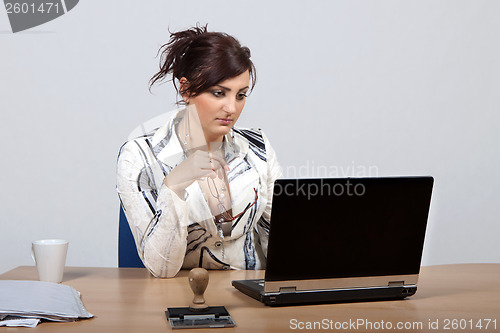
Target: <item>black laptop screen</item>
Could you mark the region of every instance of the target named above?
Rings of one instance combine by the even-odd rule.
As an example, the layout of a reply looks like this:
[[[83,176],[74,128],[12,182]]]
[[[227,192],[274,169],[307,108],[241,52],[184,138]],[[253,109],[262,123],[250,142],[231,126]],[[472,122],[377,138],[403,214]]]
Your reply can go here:
[[[277,180],[275,185],[271,219],[271,227],[267,257],[266,280],[272,281],[393,275],[412,274],[419,273],[422,252],[433,183],[433,177],[404,177],[398,178],[309,179]]]

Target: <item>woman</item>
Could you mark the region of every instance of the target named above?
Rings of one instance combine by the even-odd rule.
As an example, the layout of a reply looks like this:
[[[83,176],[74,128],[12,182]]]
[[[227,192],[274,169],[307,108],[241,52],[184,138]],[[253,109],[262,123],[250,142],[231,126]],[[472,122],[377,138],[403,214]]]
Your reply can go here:
[[[174,277],[181,268],[203,267],[209,269],[264,269],[274,180],[282,174],[272,148],[261,130],[233,128],[243,109],[247,95],[255,83],[255,69],[250,57],[250,51],[234,38],[224,33],[208,32],[205,26],[172,33],[170,41],[161,48],[160,71],[150,80],[150,86],[172,74],[173,84],[186,106],[174,112],[166,124],[151,134],[128,141],[120,150],[117,169],[117,190],[135,239],[139,255],[146,267],[155,277]]]

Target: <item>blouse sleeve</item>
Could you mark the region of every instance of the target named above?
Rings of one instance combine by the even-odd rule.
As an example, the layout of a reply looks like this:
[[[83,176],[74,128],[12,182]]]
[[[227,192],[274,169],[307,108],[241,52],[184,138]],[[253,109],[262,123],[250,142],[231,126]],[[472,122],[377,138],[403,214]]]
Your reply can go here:
[[[266,136],[262,133],[264,140],[266,152],[267,164],[267,194],[268,198],[266,207],[264,211],[257,224],[257,233],[258,233],[263,251],[267,258],[267,253],[269,234],[271,219],[271,212],[273,195],[274,187],[274,181],[282,176],[282,171],[280,166],[277,160],[275,151],[270,144]]]
[[[156,277],[174,277],[182,267],[187,244],[188,203],[180,198],[163,183],[164,175],[152,154],[147,153],[149,147],[138,140],[134,140],[126,143],[121,149],[118,157],[117,168],[117,190],[136,243],[138,253],[146,268]],[[156,179],[159,184],[154,184]]]

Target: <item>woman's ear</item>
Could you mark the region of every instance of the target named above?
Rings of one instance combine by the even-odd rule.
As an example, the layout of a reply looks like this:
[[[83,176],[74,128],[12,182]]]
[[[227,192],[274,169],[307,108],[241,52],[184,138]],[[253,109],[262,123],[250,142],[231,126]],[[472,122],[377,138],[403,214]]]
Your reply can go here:
[[[188,91],[189,87],[189,82],[186,77],[182,77],[179,81],[180,86],[179,91],[180,94],[186,104],[189,104],[189,99],[190,95]]]

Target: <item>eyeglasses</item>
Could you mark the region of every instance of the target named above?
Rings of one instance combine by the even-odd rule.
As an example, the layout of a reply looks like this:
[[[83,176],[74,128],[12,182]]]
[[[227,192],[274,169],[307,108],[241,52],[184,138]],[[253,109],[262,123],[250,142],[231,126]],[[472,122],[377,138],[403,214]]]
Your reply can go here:
[[[234,216],[232,216],[223,204],[222,199],[224,194],[221,195],[218,190],[214,180],[211,178],[207,177],[207,183],[211,196],[218,200],[217,206],[219,210],[221,216],[220,220],[215,222],[222,222],[233,221],[242,217],[251,207],[255,205],[258,199],[258,194],[255,188],[253,188],[255,194],[255,198],[253,202],[248,204],[244,210],[240,213]],[[225,191],[225,187],[223,183],[222,191]]]

